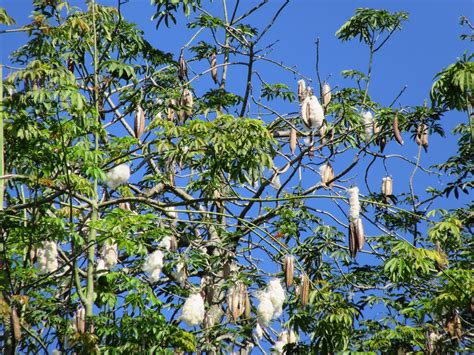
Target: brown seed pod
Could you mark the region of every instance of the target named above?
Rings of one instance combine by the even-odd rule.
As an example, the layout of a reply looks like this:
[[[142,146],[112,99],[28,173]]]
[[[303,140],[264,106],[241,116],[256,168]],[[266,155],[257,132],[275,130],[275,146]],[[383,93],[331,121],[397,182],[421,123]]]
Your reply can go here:
[[[298,98],[300,102],[300,104],[303,102],[306,96],[306,84],[304,80],[302,79],[298,81]]]
[[[462,336],[462,327],[460,318],[457,311],[453,311],[449,313],[445,325],[445,329],[449,335],[451,339],[460,339]]]
[[[426,153],[428,150],[428,130],[427,126],[423,123],[421,123],[417,128],[416,141],[417,144],[423,146],[423,147]]]
[[[177,101],[175,99],[171,99],[169,103],[169,105],[166,110],[167,114],[167,117],[168,121],[174,121],[175,119],[175,112],[174,107],[178,106],[177,105]]]
[[[188,79],[188,73],[187,64],[184,58],[184,50],[181,50],[180,56],[179,59],[178,78],[182,81],[187,81]]]
[[[19,342],[21,339],[21,327],[20,320],[19,318],[15,307],[12,308],[11,318],[12,328],[14,337],[17,342]]]
[[[288,254],[285,258],[283,268],[284,266],[286,285],[288,288],[292,285],[294,276],[294,256]]]
[[[292,155],[294,155],[296,147],[297,141],[297,133],[295,129],[293,128],[291,128],[290,133],[290,150]]]
[[[217,60],[217,56],[215,52],[213,52],[211,56],[211,73],[214,83],[218,84],[218,79]]]
[[[402,144],[403,146],[404,142],[400,133],[400,131],[398,125],[398,113],[397,113],[394,118],[392,127],[393,129],[393,133],[396,140],[401,146]]]
[[[170,238],[170,250],[173,251],[177,250],[178,248],[178,243],[176,238],[173,234]]]
[[[184,108],[184,109],[181,113],[182,120],[184,123],[184,120],[192,116],[193,110],[193,106],[194,102],[193,101],[193,97],[192,92],[188,89],[186,87],[183,91],[181,99],[181,104]]]
[[[327,107],[329,104],[331,100],[331,89],[329,84],[325,82],[322,87],[321,95],[322,99],[323,107],[326,112]]]
[[[350,221],[349,226],[349,249],[351,257],[356,258],[357,252],[361,250],[365,242],[364,230],[362,221],[359,217],[357,220]]]
[[[386,196],[391,196],[393,193],[393,182],[391,177],[387,176],[382,179],[382,186],[381,190],[383,195]]]
[[[251,315],[251,305],[250,296],[249,298],[248,292],[246,292],[245,299],[245,311],[244,316],[245,314],[245,318],[249,318]]]
[[[122,202],[120,203],[119,204],[119,208],[124,210],[131,211],[131,207],[129,202]]]
[[[143,133],[145,129],[145,118],[144,111],[141,105],[137,105],[136,112],[135,110],[134,130],[135,137],[139,139]]]
[[[320,166],[319,170],[321,178],[321,181],[322,185],[326,186],[330,186],[333,184],[329,183],[334,179],[334,171],[330,163],[328,162]]]
[[[310,286],[310,282],[309,277],[305,274],[304,273],[301,277],[300,301],[303,307],[307,305],[309,300]]]

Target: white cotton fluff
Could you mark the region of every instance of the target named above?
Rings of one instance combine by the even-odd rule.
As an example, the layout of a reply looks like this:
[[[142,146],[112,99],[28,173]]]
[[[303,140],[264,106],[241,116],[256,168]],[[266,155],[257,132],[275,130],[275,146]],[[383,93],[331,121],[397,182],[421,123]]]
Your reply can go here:
[[[373,116],[371,112],[369,111],[367,111],[362,114],[364,126],[365,133],[365,137],[366,141],[368,141],[372,138],[373,134]]]
[[[294,330],[290,330],[288,336],[288,343],[297,343],[298,341],[298,336],[295,332]]]
[[[282,311],[282,309],[285,299],[285,292],[281,284],[281,282],[278,278],[274,278],[270,280],[267,291],[270,296],[270,299],[273,305],[274,309],[274,313],[273,318],[277,318],[281,315]]]
[[[189,296],[186,300],[183,306],[182,311],[180,318],[183,321],[189,326],[195,326],[201,323],[204,319],[205,314],[204,301],[202,297],[198,292]]]
[[[128,165],[124,164],[119,164],[121,165],[116,166],[109,171],[106,175],[107,181],[107,185],[112,189],[114,189],[123,184],[127,183],[127,182],[130,177],[130,168]]]
[[[319,130],[323,124],[324,118],[324,112],[322,107],[315,95],[312,95],[305,98],[301,107],[301,114],[304,124],[310,129],[315,130]]]
[[[112,268],[117,265],[118,261],[118,248],[116,243],[112,240],[113,241],[106,241],[103,246],[101,252],[101,258],[104,262],[104,269],[108,270]]]
[[[159,280],[161,272],[163,265],[163,254],[161,250],[157,250],[152,253],[148,255],[142,267],[143,272],[144,272],[150,275],[149,276],[150,281],[155,282]]]
[[[171,244],[172,238],[170,236],[166,236],[160,241],[159,245],[160,247],[165,249],[166,250],[170,250],[171,246]]]
[[[179,261],[176,267],[176,276],[177,280],[181,286],[184,286],[186,282],[187,278],[187,274],[185,262]]]
[[[44,241],[42,244],[42,248],[39,248],[36,253],[37,257],[37,263],[40,274],[45,274],[53,272],[58,269],[58,255],[57,244],[52,241]]]
[[[262,325],[267,326],[269,325],[273,317],[275,309],[271,300],[270,294],[267,292],[261,292],[261,293],[257,295],[257,297],[260,303],[259,304],[257,308],[257,314],[258,320]]]
[[[314,137],[305,137],[303,140],[305,146],[308,147],[312,146],[314,141],[313,138]]]
[[[352,221],[357,221],[359,218],[360,211],[359,194],[359,188],[356,186],[353,187],[348,189],[347,191],[349,195],[349,219]]]
[[[261,339],[263,336],[263,330],[259,322],[258,321],[255,329],[255,336],[257,339]]]
[[[104,272],[102,271],[107,271],[108,269],[104,260],[100,258],[97,261],[96,272],[99,273]]]

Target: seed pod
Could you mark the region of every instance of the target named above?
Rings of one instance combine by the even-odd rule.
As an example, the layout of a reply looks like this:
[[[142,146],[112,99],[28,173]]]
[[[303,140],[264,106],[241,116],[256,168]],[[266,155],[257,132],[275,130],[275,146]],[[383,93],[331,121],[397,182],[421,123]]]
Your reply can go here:
[[[422,145],[426,153],[428,150],[428,130],[427,126],[423,123],[417,126],[416,142],[418,145]]]
[[[248,292],[246,292],[245,299],[245,311],[244,316],[245,314],[245,318],[249,318],[251,315],[251,305],[250,296],[249,298]]]
[[[319,171],[321,177],[321,181],[322,185],[326,186],[332,186],[331,182],[329,185],[327,184],[334,179],[334,171],[330,163],[328,162],[320,166]]]
[[[292,155],[294,155],[296,147],[297,141],[297,133],[295,129],[293,128],[291,128],[290,133],[290,150]]]
[[[141,105],[137,105],[136,112],[135,110],[134,130],[135,137],[139,139],[143,133],[145,128],[145,117],[143,109]]]
[[[307,305],[309,300],[310,286],[310,282],[308,276],[305,274],[303,274],[301,278],[302,279],[301,282],[302,283],[300,293],[300,301],[303,307]]]
[[[298,96],[300,103],[301,104],[302,104],[306,96],[306,85],[304,80],[302,79],[298,81]]]
[[[329,104],[331,100],[331,89],[329,84],[325,82],[322,87],[322,91],[321,93],[323,106],[325,111],[326,111],[327,107]]]
[[[80,307],[76,312],[73,319],[73,326],[75,329],[77,333],[84,334],[86,329],[86,320],[85,311],[84,307]]]
[[[169,105],[166,110],[167,114],[167,117],[168,121],[174,121],[175,119],[175,112],[174,107],[178,106],[177,105],[177,101],[175,99],[171,99],[169,103]]]
[[[74,73],[74,62],[70,56],[67,60],[67,66],[68,70],[72,73]]]
[[[452,311],[448,316],[446,323],[445,328],[451,339],[460,339],[462,336],[462,327],[460,318],[457,311]]]
[[[361,250],[365,242],[364,230],[362,221],[359,217],[358,219],[350,221],[349,226],[349,249],[351,257],[356,258],[357,252]]]
[[[396,140],[401,146],[402,144],[403,146],[404,142],[400,133],[398,125],[398,113],[397,113],[394,118],[392,127],[393,129],[393,133]]]
[[[303,122],[307,129],[314,130],[319,130],[323,124],[324,118],[324,113],[323,109],[318,100],[316,96],[312,95],[306,97],[303,102],[301,108],[301,115]]]
[[[170,250],[172,251],[176,251],[178,248],[178,243],[176,238],[173,234],[170,238]]]
[[[292,285],[294,276],[294,256],[290,255],[285,256],[284,265],[284,269],[285,275],[286,285],[288,288]]]
[[[392,195],[393,185],[392,178],[387,176],[388,177],[384,177],[382,181],[382,188],[381,188],[383,196],[390,196]]]
[[[187,81],[188,79],[188,73],[187,64],[184,58],[184,50],[181,50],[180,56],[179,59],[178,78],[182,81]]]
[[[247,292],[245,287],[242,283],[238,283],[231,288],[229,294],[228,301],[229,309],[234,320],[238,320],[239,317],[245,312],[245,308]]]
[[[319,131],[320,141],[322,144],[326,144],[326,140],[327,126],[323,124],[320,128]]]
[[[19,342],[21,339],[21,327],[20,320],[19,318],[15,307],[12,308],[11,318],[12,328],[14,337],[17,342]]]
[[[131,207],[129,202],[122,202],[120,203],[119,204],[119,208],[124,210],[131,211]]]
[[[217,62],[217,57],[215,52],[213,52],[211,56],[211,74],[213,79],[216,84],[218,83],[218,79]]]
[[[193,112],[193,103],[194,105],[192,92],[188,89],[187,88],[183,90],[183,91],[181,99],[181,105],[184,106],[184,110],[182,114],[182,115],[185,119],[190,118]]]
[[[364,127],[365,134],[365,138],[366,142],[369,142],[372,137],[374,133],[374,122],[372,113],[369,111],[367,111],[362,114]]]

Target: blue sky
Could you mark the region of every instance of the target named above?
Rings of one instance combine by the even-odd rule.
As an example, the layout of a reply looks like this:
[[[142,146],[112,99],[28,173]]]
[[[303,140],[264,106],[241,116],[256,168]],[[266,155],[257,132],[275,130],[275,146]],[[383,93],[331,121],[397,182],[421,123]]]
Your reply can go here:
[[[273,47],[270,57],[278,62],[283,61],[285,65],[292,66],[304,75],[315,80],[315,39],[320,38],[320,67],[322,79],[328,77],[332,87],[342,87],[352,85],[351,81],[341,78],[340,71],[348,69],[367,70],[368,48],[356,41],[341,43],[335,36],[335,32],[353,15],[356,8],[361,7],[383,8],[392,11],[408,11],[410,20],[405,23],[401,32],[397,32],[374,59],[373,76],[370,91],[373,100],[388,105],[406,84],[407,89],[398,102],[402,105],[420,105],[428,98],[434,75],[444,67],[454,62],[468,47],[468,42],[459,40],[460,34],[467,31],[458,25],[461,14],[470,17],[474,14],[474,2],[457,0],[445,1],[395,0],[385,1],[311,0],[292,0],[260,45],[268,44],[278,41]],[[185,19],[179,17],[178,27],[156,29],[152,20],[153,8],[148,0],[131,0],[123,6],[123,14],[128,21],[135,23],[145,32],[145,36],[156,48],[177,54],[194,32],[185,29]],[[431,136],[429,152],[423,159],[423,166],[439,163],[455,153],[455,139],[448,133],[456,124],[467,121],[467,114],[458,112],[450,112],[443,117],[442,122],[448,136],[444,139]],[[284,82],[295,90],[298,78],[291,74],[283,72],[272,65],[257,63],[255,69],[271,83]],[[20,25],[26,24],[31,10],[31,1],[21,0],[0,0],[0,6],[6,8],[9,14],[15,18]],[[2,63],[8,63],[8,55],[25,41],[25,34],[0,34],[1,49],[0,58]],[[272,0],[264,10],[249,18],[249,22],[262,29],[283,1]],[[400,147],[392,142],[387,148],[388,154],[402,154],[414,159],[418,147],[405,135],[406,146]],[[243,95],[242,77],[243,70],[233,66],[230,73],[230,90]],[[395,180],[406,182],[411,170],[391,160],[388,167]],[[425,187],[430,183],[440,188],[444,180],[431,177],[429,181],[425,177],[415,180],[415,187]],[[211,82],[208,77],[196,83],[197,91],[203,93]],[[285,111],[297,111],[299,107],[295,104],[276,104],[277,108]],[[220,1],[215,1],[209,10],[216,15],[222,15]],[[377,168],[377,173],[372,177],[373,183],[379,185],[384,172]],[[452,199],[444,208],[458,206],[460,202]],[[335,169],[347,166],[347,161],[335,163]],[[256,1],[241,1],[244,9]],[[406,183],[397,185],[399,190],[408,191]],[[115,5],[116,1],[97,1],[105,5]],[[361,181],[361,193],[365,192]],[[84,4],[81,0],[74,4]],[[373,231],[368,227],[369,234]],[[250,111],[256,113],[255,108]]]

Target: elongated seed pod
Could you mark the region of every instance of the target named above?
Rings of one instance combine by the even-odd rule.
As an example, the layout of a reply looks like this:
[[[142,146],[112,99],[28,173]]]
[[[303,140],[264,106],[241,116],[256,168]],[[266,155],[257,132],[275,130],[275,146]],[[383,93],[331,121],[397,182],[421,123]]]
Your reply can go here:
[[[211,73],[214,83],[218,84],[218,80],[217,61],[217,56],[215,52],[213,52],[211,56]]]
[[[168,121],[174,121],[176,116],[174,108],[175,107],[177,106],[177,102],[175,99],[171,99],[169,103],[169,105],[166,110],[167,116]]]
[[[402,144],[403,146],[404,142],[400,133],[400,131],[398,125],[398,113],[397,113],[394,118],[392,126],[393,130],[393,133],[396,140],[401,146]]]
[[[19,318],[15,307],[12,308],[11,318],[13,334],[16,341],[19,342],[21,339],[21,327],[20,320]]]
[[[298,81],[298,97],[300,104],[302,104],[306,96],[306,85],[304,80],[302,79]]]
[[[81,334],[85,333],[86,327],[86,318],[85,311],[84,307],[80,307],[76,312],[75,316],[73,321],[74,321],[73,325],[76,331]]]
[[[74,73],[74,62],[70,56],[67,60],[67,66],[68,70],[72,73]]]
[[[309,300],[310,287],[310,283],[309,278],[306,274],[303,274],[301,277],[301,281],[300,300],[301,304],[303,307],[307,305]]]
[[[294,256],[290,255],[285,256],[284,264],[284,268],[286,285],[288,288],[292,285],[294,276]]]
[[[145,128],[145,118],[144,111],[141,105],[137,105],[136,111],[135,112],[134,129],[134,133],[136,138],[139,139],[143,133]]]
[[[297,133],[295,129],[293,128],[291,128],[290,133],[290,151],[292,155],[294,155],[296,147],[297,141]]]
[[[323,109],[315,95],[312,95],[305,98],[302,105],[301,110],[301,115],[303,122],[307,129],[314,130],[319,130],[323,124],[324,120],[324,113]]]
[[[369,111],[367,111],[362,114],[363,120],[364,125],[365,137],[366,142],[369,142],[372,137],[374,133],[374,122],[372,113]]]
[[[388,176],[382,179],[382,194],[385,196],[391,196],[393,191],[393,185],[392,178]]]
[[[329,84],[325,82],[322,87],[321,95],[322,99],[323,107],[326,112],[327,107],[329,104],[331,100],[331,89]]]
[[[428,144],[429,146],[428,137],[428,127],[426,125],[422,125],[424,126],[423,128],[421,140],[421,143],[426,153],[428,150]]]
[[[193,106],[194,102],[193,101],[193,97],[192,93],[189,89],[185,88],[183,91],[181,101],[181,105],[185,107],[184,108],[183,115],[185,119],[190,118],[193,112]]]
[[[187,64],[184,58],[184,50],[181,50],[179,59],[178,78],[182,81],[187,81],[188,79],[188,73]]]
[[[361,250],[365,242],[365,238],[363,225],[362,221],[359,217],[357,220],[351,220],[349,224],[349,249],[351,257],[355,259],[357,252]]]
[[[245,299],[245,311],[244,316],[245,314],[245,318],[249,318],[251,315],[251,305],[250,296],[249,298],[248,292],[246,292]]]

